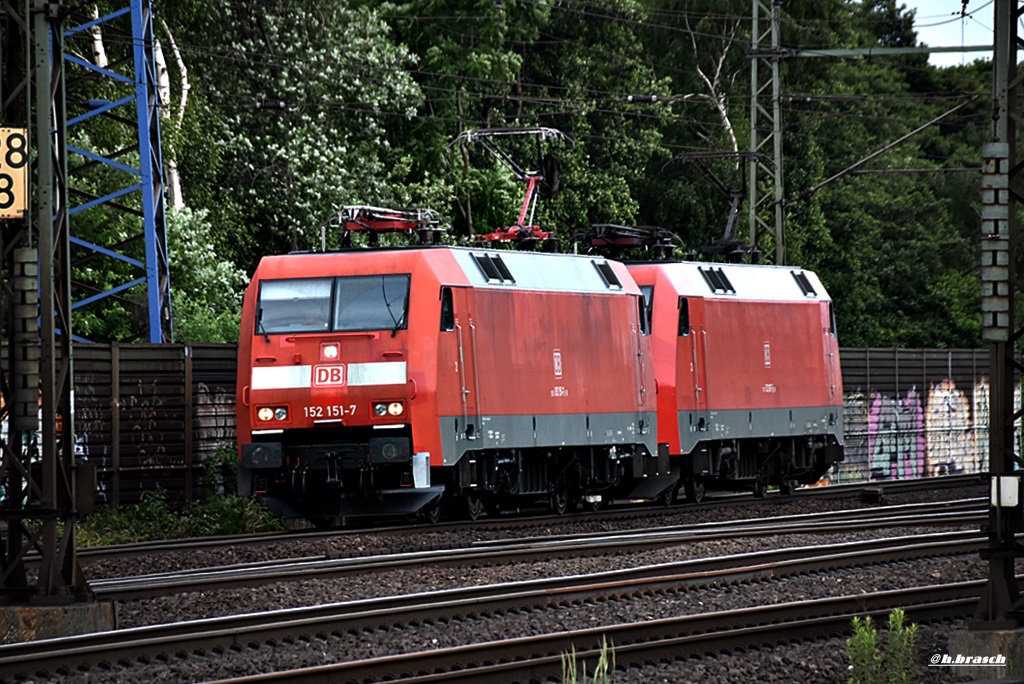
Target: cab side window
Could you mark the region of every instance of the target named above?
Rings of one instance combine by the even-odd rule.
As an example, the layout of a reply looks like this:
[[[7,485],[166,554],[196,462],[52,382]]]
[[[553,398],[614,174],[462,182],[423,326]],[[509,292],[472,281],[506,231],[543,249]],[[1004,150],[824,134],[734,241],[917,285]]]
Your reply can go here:
[[[688,300],[684,297],[680,297],[678,306],[679,310],[678,336],[688,336],[690,333],[690,326]]]
[[[647,307],[643,296],[638,296],[636,299],[638,310],[638,316],[642,335],[646,336],[650,334],[650,330]]]
[[[451,288],[446,287],[442,288],[440,297],[441,301],[441,310],[440,331],[453,331],[455,324],[453,301]]]

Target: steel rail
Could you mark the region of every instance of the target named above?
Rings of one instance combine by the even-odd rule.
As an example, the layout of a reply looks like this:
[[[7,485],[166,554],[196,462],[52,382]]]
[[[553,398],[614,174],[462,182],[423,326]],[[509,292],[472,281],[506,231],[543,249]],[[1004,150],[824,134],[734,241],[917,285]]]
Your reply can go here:
[[[956,475],[896,482],[843,484],[798,489],[792,496],[784,498],[752,499],[750,494],[720,496],[700,504],[680,504],[670,507],[619,507],[592,513],[578,513],[562,516],[542,515],[488,518],[470,523],[463,521],[444,522],[432,525],[419,524],[409,525],[398,522],[390,524],[329,530],[306,530],[153,541],[80,548],[77,554],[82,561],[225,546],[256,546],[308,541],[363,534],[370,530],[399,537],[421,535],[426,531],[448,532],[466,529],[477,530],[536,527],[541,528],[574,520],[628,520],[663,515],[668,511],[694,512],[732,506],[739,502],[779,502],[805,498],[853,498],[868,488],[879,489],[883,492],[898,493],[969,487],[983,483],[978,475]],[[927,504],[910,504],[906,506],[943,506],[946,501]]]

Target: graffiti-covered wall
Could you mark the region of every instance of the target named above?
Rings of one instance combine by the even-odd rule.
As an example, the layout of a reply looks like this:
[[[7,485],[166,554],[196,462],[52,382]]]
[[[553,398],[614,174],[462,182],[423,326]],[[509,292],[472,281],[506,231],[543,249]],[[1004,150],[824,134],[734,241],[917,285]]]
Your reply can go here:
[[[854,482],[901,479],[987,471],[988,466],[988,410],[989,404],[988,359],[987,350],[944,350],[843,348],[840,355],[844,381],[845,461],[832,472],[832,482]],[[1016,405],[1020,406],[1020,387],[1016,391]],[[1020,442],[1019,425],[1014,440]]]

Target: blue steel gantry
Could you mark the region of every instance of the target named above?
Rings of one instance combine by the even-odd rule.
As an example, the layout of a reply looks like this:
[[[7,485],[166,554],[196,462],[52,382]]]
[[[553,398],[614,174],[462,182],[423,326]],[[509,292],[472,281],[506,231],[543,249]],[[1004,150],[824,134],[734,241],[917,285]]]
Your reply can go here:
[[[69,213],[71,220],[73,310],[117,300],[137,311],[142,300],[141,291],[145,287],[145,327],[137,336],[153,343],[171,342],[172,330],[160,122],[160,106],[152,8],[150,0],[131,0],[128,7],[72,25],[78,17],[72,14],[64,31],[65,47],[63,56],[67,78],[69,157],[83,162],[69,169]],[[80,267],[88,267],[98,258],[109,267],[102,270],[117,277],[99,287],[78,277]],[[115,140],[132,139],[133,143],[119,149],[102,149],[112,127],[125,129]],[[116,223],[118,230],[96,230],[96,224]],[[78,228],[85,223],[92,229],[88,232]],[[105,130],[93,135],[102,123]],[[102,212],[99,219],[88,214]],[[97,99],[96,93],[108,95]]]

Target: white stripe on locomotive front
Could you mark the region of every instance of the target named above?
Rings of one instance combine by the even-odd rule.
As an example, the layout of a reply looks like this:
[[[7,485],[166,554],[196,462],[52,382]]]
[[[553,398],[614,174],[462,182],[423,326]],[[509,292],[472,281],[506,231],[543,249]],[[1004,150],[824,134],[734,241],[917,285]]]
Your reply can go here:
[[[255,390],[311,388],[312,382],[312,366],[307,365],[292,366],[258,367],[252,368],[251,388]],[[401,385],[407,382],[407,366],[404,362],[379,362],[347,364],[347,385],[351,387],[358,386],[389,385]]]
[[[251,388],[255,390],[276,389],[309,388],[311,384],[311,365],[298,365],[294,366],[258,367],[252,368]]]

